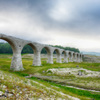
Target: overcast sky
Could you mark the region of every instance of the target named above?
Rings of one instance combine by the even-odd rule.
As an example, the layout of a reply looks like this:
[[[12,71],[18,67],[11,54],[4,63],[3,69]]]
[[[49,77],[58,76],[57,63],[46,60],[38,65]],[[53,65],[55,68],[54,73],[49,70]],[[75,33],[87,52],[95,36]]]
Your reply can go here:
[[[0,33],[5,33],[3,34],[14,36],[20,38],[37,42],[46,44],[59,45],[66,46],[75,47],[80,49],[80,51],[87,51],[100,52],[100,0],[0,0]]]

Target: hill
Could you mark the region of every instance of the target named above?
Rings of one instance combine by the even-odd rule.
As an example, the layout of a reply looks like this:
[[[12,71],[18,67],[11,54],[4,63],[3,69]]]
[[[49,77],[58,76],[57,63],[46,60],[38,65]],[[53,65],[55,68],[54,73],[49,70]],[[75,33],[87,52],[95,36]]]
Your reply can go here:
[[[90,55],[100,56],[100,52],[82,52],[83,54]]]

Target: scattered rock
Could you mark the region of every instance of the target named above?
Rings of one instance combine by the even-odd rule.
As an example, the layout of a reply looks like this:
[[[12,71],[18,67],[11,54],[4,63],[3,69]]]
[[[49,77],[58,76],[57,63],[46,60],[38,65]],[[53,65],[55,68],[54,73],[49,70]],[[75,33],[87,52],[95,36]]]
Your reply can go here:
[[[8,98],[9,97],[13,96],[13,94],[8,94]]]
[[[3,94],[2,93],[1,97],[7,97],[7,95]]]
[[[44,100],[40,98],[39,98],[38,100]]]
[[[2,90],[1,92],[0,90],[0,97],[3,93]]]
[[[28,100],[36,100],[33,98],[28,98]]]
[[[45,71],[41,71],[44,73],[45,73]]]
[[[78,65],[75,67],[80,67]]]
[[[4,85],[1,87],[6,88],[8,87]]]
[[[7,91],[6,89],[5,93],[9,93],[8,89]]]
[[[78,71],[78,75],[81,76],[82,76],[82,72],[80,71]]]

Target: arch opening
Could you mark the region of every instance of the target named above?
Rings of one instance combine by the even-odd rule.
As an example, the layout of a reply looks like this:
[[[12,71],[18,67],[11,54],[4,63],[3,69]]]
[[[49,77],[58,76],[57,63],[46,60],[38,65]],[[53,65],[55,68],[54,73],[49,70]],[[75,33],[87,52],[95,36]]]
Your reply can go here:
[[[37,52],[36,48],[33,44],[29,43],[25,45],[24,46],[22,49],[21,53],[22,57],[23,67],[26,68],[29,66],[30,68],[33,64],[35,59],[36,52]]]
[[[75,63],[76,60],[75,53],[73,53],[73,60]]]
[[[13,42],[14,41],[12,41],[8,38],[2,37],[1,39],[0,37],[1,42],[7,43],[6,42],[10,44],[12,51],[16,50],[15,46]]]
[[[50,49],[47,47],[43,47],[41,51],[41,60],[42,64],[49,63],[50,57]]]
[[[62,62],[66,62],[66,56],[67,56],[65,51],[63,51],[62,54]]]
[[[79,54],[77,54],[77,63],[79,59]]]
[[[71,52],[69,52],[68,55],[68,60],[70,63],[71,57]]]
[[[0,68],[5,70],[9,70],[11,65],[13,53],[14,49],[14,45],[13,44],[10,40],[6,39],[0,38]]]
[[[60,54],[59,50],[57,49],[55,49],[53,53],[53,58],[54,62],[58,62]]]

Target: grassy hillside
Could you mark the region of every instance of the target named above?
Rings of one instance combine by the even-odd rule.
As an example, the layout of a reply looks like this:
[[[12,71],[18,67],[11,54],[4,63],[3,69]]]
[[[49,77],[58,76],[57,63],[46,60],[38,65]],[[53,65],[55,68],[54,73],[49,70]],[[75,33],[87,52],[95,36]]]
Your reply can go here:
[[[23,55],[23,66],[25,70],[20,72],[13,72],[8,69],[10,69],[11,59],[12,55],[2,55],[1,53],[0,58],[0,96],[1,94],[0,99],[15,100],[33,100],[31,99],[40,100],[52,100],[57,99],[64,100],[90,100],[92,99],[99,100],[100,96],[100,92],[94,92],[97,91],[100,91],[100,76],[92,77],[84,77],[84,75],[80,76],[77,75],[77,76],[70,74],[61,74],[53,73],[50,71],[47,70],[53,69],[57,69],[70,68],[74,68],[78,69],[81,68],[89,70],[95,72],[99,72],[100,70],[100,63],[71,63],[65,64],[67,63],[59,64],[55,62],[56,58],[55,60],[54,58],[54,64],[47,64],[45,58],[42,58],[42,66],[32,66],[33,59],[32,58],[32,57],[25,55]],[[95,91],[91,91],[90,91],[91,89]],[[86,89],[87,90],[82,90],[82,89]],[[83,74],[83,70],[81,70],[82,72]],[[87,76],[87,74],[85,71],[84,74],[85,72]],[[74,87],[79,87],[77,88]],[[73,87],[70,87],[71,86]]]

